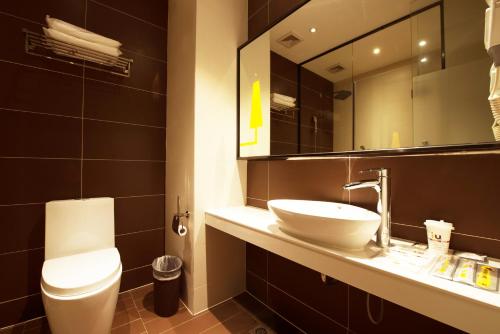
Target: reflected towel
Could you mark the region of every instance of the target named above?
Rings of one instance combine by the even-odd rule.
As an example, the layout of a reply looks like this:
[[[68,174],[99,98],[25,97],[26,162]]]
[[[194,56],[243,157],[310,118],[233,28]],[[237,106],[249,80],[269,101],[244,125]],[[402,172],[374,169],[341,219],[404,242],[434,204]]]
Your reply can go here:
[[[53,29],[68,35],[91,42],[99,44],[113,48],[119,48],[122,44],[118,41],[99,35],[79,27],[58,19],[52,18],[48,15],[46,15],[46,21],[49,28]]]
[[[281,94],[277,93],[272,93],[272,98],[291,103],[295,103],[296,102],[296,98],[295,98]]]
[[[273,102],[277,104],[289,107],[296,107],[296,104],[297,103],[284,100],[274,97],[272,98],[272,102]]]
[[[75,37],[50,28],[43,27],[43,29],[45,36],[49,37],[62,42],[99,52],[116,57],[120,56],[121,52],[118,48],[112,47],[107,46],[77,38]],[[87,57],[92,60],[92,57]],[[95,58],[98,59],[98,57]]]

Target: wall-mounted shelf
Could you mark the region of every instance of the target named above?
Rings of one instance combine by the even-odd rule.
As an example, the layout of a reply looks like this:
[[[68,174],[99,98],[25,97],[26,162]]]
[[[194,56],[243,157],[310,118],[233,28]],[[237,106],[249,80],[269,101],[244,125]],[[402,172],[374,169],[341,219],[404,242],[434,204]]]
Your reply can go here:
[[[292,119],[295,119],[295,113],[300,109],[296,107],[291,107],[276,103],[271,100],[271,112],[277,114],[288,117]]]
[[[124,77],[130,77],[132,60],[127,58],[113,56],[100,52],[74,45],[51,38],[47,36],[24,29],[25,37],[25,50],[27,54],[43,57],[49,59],[76,65],[82,65],[69,58],[84,60],[86,67]]]

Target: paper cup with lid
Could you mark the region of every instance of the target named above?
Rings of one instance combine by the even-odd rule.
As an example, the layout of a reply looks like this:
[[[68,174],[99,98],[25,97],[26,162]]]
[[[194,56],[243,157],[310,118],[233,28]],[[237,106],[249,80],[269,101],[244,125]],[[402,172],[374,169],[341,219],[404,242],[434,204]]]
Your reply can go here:
[[[445,222],[442,220],[438,221],[434,220],[427,220],[423,223],[426,226],[428,242],[428,247],[431,252],[438,254],[444,254],[448,253],[449,246],[451,237],[451,231],[454,230],[453,224]]]

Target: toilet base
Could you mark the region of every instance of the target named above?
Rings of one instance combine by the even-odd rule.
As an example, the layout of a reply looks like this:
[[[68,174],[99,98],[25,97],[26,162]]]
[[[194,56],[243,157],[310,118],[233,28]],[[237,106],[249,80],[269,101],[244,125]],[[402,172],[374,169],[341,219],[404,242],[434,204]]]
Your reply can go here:
[[[74,296],[58,296],[48,293],[42,288],[42,299],[51,331],[54,334],[106,334],[110,332],[117,301],[122,270],[120,269],[114,278],[109,284],[94,291],[80,295]]]

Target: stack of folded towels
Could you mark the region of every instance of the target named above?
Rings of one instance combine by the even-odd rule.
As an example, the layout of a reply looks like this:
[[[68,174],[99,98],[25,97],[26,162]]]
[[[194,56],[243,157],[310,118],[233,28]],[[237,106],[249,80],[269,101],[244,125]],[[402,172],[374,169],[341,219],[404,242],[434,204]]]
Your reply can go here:
[[[272,93],[272,102],[273,102],[280,105],[290,107],[296,107],[296,98],[276,93]]]
[[[117,41],[94,33],[79,27],[58,19],[52,18],[47,15],[46,20],[48,28],[43,28],[45,36],[49,37],[56,40],[83,48],[103,53],[111,56],[118,57],[123,53],[119,49],[122,44]],[[78,58],[82,58],[102,62],[96,53],[96,57],[92,57],[92,55],[74,55]],[[71,55],[58,48],[54,42],[52,46],[54,52],[67,56],[71,56]]]

